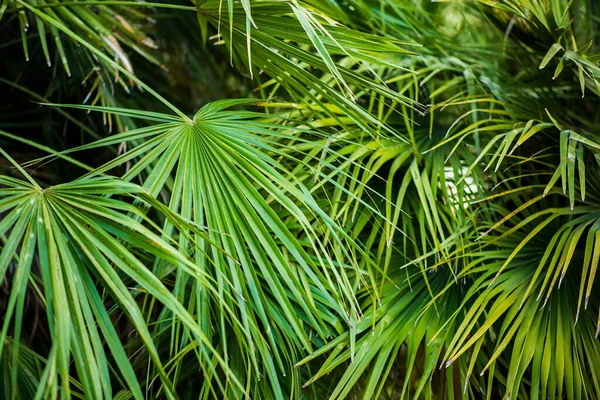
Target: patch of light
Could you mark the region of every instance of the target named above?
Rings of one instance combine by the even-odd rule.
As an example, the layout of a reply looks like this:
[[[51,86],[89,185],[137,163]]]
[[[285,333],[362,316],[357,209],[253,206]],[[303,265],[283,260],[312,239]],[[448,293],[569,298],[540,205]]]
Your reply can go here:
[[[452,167],[444,167],[444,174],[446,187],[440,189],[444,189],[447,191],[448,197],[452,205],[457,209],[462,206],[464,209],[468,208],[472,199],[474,199],[478,192],[478,188],[472,176],[465,176],[468,171],[468,167],[461,167],[458,176]],[[462,179],[460,185],[463,191],[462,202],[458,195],[459,191],[457,184]]]

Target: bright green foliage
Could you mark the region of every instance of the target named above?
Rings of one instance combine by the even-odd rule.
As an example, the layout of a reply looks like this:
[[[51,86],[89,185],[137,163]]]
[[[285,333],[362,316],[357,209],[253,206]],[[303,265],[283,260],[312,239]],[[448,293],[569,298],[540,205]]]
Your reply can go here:
[[[13,399],[213,399],[346,399],[600,399],[600,300],[597,275],[600,251],[600,5],[595,0],[453,0],[445,2],[386,0],[211,0],[150,2],[118,0],[2,0],[0,8],[0,398]]]

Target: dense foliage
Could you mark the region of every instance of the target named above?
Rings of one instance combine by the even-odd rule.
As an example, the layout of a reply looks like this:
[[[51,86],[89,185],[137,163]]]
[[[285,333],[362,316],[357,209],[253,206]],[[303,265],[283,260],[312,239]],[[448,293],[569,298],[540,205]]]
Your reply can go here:
[[[0,398],[11,399],[275,398],[600,399],[600,297],[596,274],[600,256],[600,6],[595,0],[456,0],[445,2],[390,0],[209,0],[154,2],[115,0],[2,0],[0,8]]]

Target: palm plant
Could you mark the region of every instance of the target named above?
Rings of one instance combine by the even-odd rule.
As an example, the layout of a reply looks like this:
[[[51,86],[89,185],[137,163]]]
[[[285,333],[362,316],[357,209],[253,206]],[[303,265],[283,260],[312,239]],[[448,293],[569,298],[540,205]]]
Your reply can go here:
[[[598,4],[592,0],[453,1],[440,3],[392,0],[213,0],[154,2],[115,0],[5,0],[0,3],[1,44],[0,170],[0,394],[6,399],[103,398],[366,398],[596,399],[600,397],[600,300],[595,279],[600,256],[600,61]]]

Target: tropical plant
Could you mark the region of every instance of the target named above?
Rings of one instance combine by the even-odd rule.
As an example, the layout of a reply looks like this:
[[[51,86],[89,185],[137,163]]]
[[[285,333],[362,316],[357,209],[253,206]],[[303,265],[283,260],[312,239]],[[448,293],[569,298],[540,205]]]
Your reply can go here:
[[[151,2],[118,0],[4,0],[0,2],[0,276],[0,397],[8,399],[253,398],[600,399],[600,298],[596,276],[600,255],[600,6],[593,0],[455,0],[443,2],[388,0],[208,0]]]

